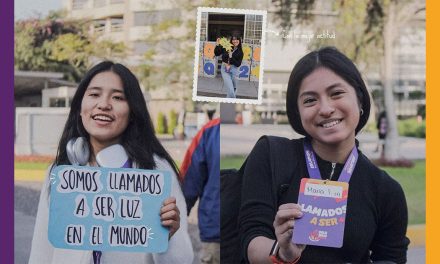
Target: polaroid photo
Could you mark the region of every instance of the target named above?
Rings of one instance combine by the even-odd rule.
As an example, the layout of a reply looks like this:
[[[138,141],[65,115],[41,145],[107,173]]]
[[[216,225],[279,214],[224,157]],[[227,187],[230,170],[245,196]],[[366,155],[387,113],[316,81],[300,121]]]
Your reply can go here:
[[[267,10],[234,9],[199,7],[197,14],[197,23],[194,65],[193,94],[193,101],[200,101],[229,103],[262,104],[262,91],[264,62],[265,36],[267,16]]]

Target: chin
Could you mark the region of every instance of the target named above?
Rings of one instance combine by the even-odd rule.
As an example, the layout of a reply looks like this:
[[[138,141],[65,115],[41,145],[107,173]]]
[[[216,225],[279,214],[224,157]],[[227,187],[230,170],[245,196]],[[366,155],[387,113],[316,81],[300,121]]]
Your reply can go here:
[[[351,137],[347,135],[326,135],[328,136],[324,136],[316,137],[316,139],[322,143],[331,145],[335,145],[343,143],[347,141],[351,140]]]

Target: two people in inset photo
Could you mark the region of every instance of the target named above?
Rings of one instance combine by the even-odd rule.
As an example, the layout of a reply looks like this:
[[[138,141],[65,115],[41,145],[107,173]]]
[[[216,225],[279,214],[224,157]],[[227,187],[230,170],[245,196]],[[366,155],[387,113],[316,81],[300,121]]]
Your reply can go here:
[[[177,176],[179,172],[175,163],[156,137],[150,116],[138,81],[131,71],[121,64],[105,61],[90,69],[79,84],[71,104],[71,108],[58,146],[58,150],[53,165],[49,168],[40,196],[29,263],[34,264],[57,264],[62,263],[87,264],[112,263],[116,264],[125,263],[135,264],[158,263],[182,263],[191,264],[194,256],[193,250],[187,227],[186,203]],[[49,218],[49,203],[51,192],[51,171],[55,166],[72,164],[79,160],[83,160],[78,164],[95,167],[99,165],[99,151],[119,143],[125,151],[129,161],[123,167],[154,170],[162,170],[171,172],[171,197],[164,199],[159,215],[161,224],[169,230],[169,242],[167,251],[163,253],[151,253],[107,251],[91,251],[54,248],[48,239],[48,230],[53,226],[48,226]],[[79,139],[83,141],[83,145],[79,148],[70,145],[71,140]]]
[[[275,138],[270,141],[266,136],[259,140],[248,157],[243,176],[239,221],[242,261],[253,263],[406,263],[407,251],[409,240],[406,236],[408,217],[407,207],[404,193],[398,182],[376,166],[358,149],[359,143],[355,137],[367,122],[370,112],[370,96],[359,71],[350,59],[333,47],[327,47],[309,53],[298,61],[294,67],[289,79],[286,99],[286,111],[290,124],[295,131],[305,137],[298,139]],[[314,231],[307,238],[313,237],[313,241],[326,239],[326,229],[322,225],[328,225],[330,216],[317,209],[305,208],[298,203],[298,196],[305,197],[300,187],[302,179],[323,182],[320,186],[325,189],[325,182],[329,183],[338,181],[349,186],[346,195],[345,219],[337,218],[337,222],[330,222],[330,225],[344,225],[341,247],[318,246],[311,243],[305,245],[292,242],[292,237],[305,232],[297,224],[300,219],[306,216],[307,210],[312,210],[310,214],[322,215],[324,221],[318,223],[311,221],[305,224],[316,225]],[[333,199],[334,204],[340,202]]]
[[[220,38],[217,38],[216,42],[216,46],[213,53],[217,56],[221,56],[222,63],[221,66],[221,73],[224,85],[227,90],[227,98],[236,98],[237,86],[237,80],[239,73],[239,68],[242,62],[243,58],[243,54],[242,45],[240,37],[233,35],[230,40],[232,46],[230,50],[228,50],[224,47],[220,45]]]

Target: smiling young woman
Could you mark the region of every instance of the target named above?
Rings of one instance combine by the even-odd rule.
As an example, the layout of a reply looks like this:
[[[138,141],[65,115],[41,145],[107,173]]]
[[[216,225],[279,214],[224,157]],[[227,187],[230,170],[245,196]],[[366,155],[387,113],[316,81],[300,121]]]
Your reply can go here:
[[[227,98],[235,98],[236,96],[237,85],[236,80],[238,77],[239,72],[239,68],[242,62],[243,56],[242,44],[240,37],[236,36],[231,36],[230,42],[232,45],[232,50],[228,52],[227,50],[220,45],[220,38],[218,38],[214,52],[216,56],[221,56],[222,62],[221,68],[221,72],[222,78],[227,89]]]
[[[350,59],[333,47],[327,47],[312,52],[301,58],[293,68],[288,84],[286,100],[286,111],[291,127],[305,138],[288,140],[277,138],[286,148],[283,154],[278,156],[276,161],[270,154],[274,150],[266,138],[260,139],[248,157],[243,177],[242,200],[239,219],[243,262],[258,263],[368,263],[379,261],[386,263],[406,263],[406,254],[409,241],[406,237],[406,231],[408,218],[405,197],[400,185],[388,175],[370,162],[358,148],[356,136],[368,120],[370,109],[370,98],[364,82],[358,70]],[[299,197],[305,197],[304,190],[300,190],[301,183],[310,181],[325,189],[326,184],[343,184],[350,187],[341,199],[328,198],[329,203],[334,207],[322,207],[319,201],[323,199],[304,198],[309,204],[298,204]],[[311,207],[326,210],[340,210],[344,218],[321,218],[320,224],[335,226],[336,233],[328,239],[329,243],[334,243],[339,246],[317,244],[321,239],[325,240],[330,229],[324,229],[313,221],[309,221],[310,212],[304,209]],[[307,246],[292,242],[293,234],[303,234],[302,241],[307,241]],[[294,228],[296,220],[301,218],[308,220]],[[291,179],[278,186],[277,179]],[[342,234],[338,227],[342,225]],[[341,201],[347,204],[342,206]]]
[[[192,247],[187,228],[187,221],[186,204],[177,177],[178,171],[175,163],[156,137],[150,116],[138,80],[129,69],[120,64],[109,61],[104,61],[91,68],[79,84],[71,104],[71,108],[59,144],[58,149],[54,163],[49,169],[40,197],[29,263],[54,263],[96,264],[103,263],[130,263],[134,264],[159,263],[192,263],[194,253]],[[103,149],[116,144],[120,144],[126,152],[131,167],[143,169],[153,169],[170,171],[172,175],[171,197],[164,200],[160,213],[161,224],[168,229],[170,236],[168,250],[164,253],[156,254],[109,251],[105,252],[95,251],[73,250],[54,248],[48,240],[48,228],[50,184],[50,171],[55,165],[69,165],[72,154],[68,155],[68,142],[76,138],[85,138],[90,152],[89,159],[85,161],[90,166],[97,166],[97,154]]]

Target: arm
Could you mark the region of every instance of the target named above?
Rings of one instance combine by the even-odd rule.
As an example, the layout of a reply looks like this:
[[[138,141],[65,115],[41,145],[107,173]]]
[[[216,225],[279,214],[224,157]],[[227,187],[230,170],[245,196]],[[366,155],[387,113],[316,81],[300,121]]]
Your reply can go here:
[[[49,210],[49,194],[50,174],[50,170],[51,166],[49,166],[46,174],[46,178],[42,186],[38,207],[38,208],[32,241],[31,251],[30,253],[29,264],[38,263],[52,263],[52,259],[54,248],[50,243],[48,239],[48,232]]]
[[[232,64],[238,67],[241,65],[243,57],[244,56],[242,51],[241,49],[237,49],[233,54],[232,52],[232,57],[230,59],[230,64]]]
[[[408,221],[408,216],[405,196],[401,187],[396,181],[383,172],[383,177],[378,190],[377,205],[379,217],[378,228],[372,243],[371,248],[372,253],[371,258],[374,262],[383,261],[388,261],[396,263],[406,263],[406,257],[409,240],[406,236],[406,232]]]
[[[204,184],[207,177],[208,172],[206,159],[203,146],[203,130],[200,130],[194,138],[191,143],[185,155],[185,157],[180,170],[182,182],[182,189],[185,199],[187,206],[187,213],[189,214],[192,208],[197,200],[201,195],[203,191]]]
[[[156,159],[156,169],[161,170],[166,170],[172,172],[172,181],[171,196],[175,197],[177,206],[180,212],[180,227],[170,239],[169,242],[169,246],[167,251],[163,253],[153,254],[154,263],[172,263],[191,264],[193,260],[194,256],[192,245],[188,231],[187,217],[185,200],[184,198],[177,179],[177,175],[173,171],[171,167],[166,160],[160,159]]]
[[[290,257],[296,257],[303,249],[289,242],[292,234],[293,218],[300,217],[300,211],[298,206],[294,204],[284,204],[277,208],[277,193],[272,190],[278,190],[272,186],[272,176],[270,164],[269,149],[267,139],[263,139],[258,141],[249,156],[243,177],[242,198],[239,220],[242,250],[242,256],[248,261],[255,263],[270,263],[269,258],[269,253],[277,236],[280,244],[280,256],[290,261]]]
[[[218,44],[217,44],[214,50],[214,52],[215,56],[219,56],[223,54],[224,53],[224,49]]]

